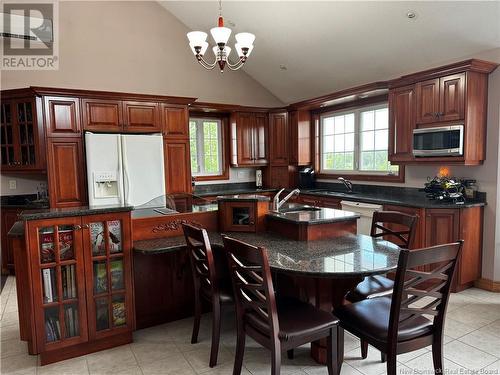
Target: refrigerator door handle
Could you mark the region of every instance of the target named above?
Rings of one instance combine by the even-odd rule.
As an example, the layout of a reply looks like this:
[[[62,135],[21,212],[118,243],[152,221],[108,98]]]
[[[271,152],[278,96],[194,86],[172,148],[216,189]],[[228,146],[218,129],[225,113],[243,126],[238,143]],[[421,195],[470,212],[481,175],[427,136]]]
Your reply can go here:
[[[121,137],[122,149],[121,155],[122,161],[121,163],[122,165],[124,176],[124,202],[127,206],[129,201],[130,187],[129,176],[127,170],[126,146],[126,142],[125,137]]]

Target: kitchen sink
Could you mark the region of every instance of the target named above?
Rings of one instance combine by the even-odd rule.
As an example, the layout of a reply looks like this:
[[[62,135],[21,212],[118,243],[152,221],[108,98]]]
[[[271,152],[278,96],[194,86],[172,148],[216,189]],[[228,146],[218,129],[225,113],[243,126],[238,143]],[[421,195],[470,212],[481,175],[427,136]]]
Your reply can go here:
[[[310,211],[319,211],[320,209],[321,208],[311,206],[298,204],[292,204],[294,203],[290,204],[285,207],[281,207],[277,213],[296,213]]]

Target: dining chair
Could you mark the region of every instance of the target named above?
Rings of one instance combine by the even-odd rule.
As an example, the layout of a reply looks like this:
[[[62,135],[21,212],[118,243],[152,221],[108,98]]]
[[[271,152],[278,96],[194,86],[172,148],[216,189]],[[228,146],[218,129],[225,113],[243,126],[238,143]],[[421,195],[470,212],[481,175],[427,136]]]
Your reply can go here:
[[[415,236],[417,217],[403,213],[394,211],[376,211],[373,215],[370,236],[374,238],[378,238],[383,237],[396,243],[402,248],[406,249],[410,247]],[[393,280],[382,275],[366,276],[363,281],[357,285],[358,286],[345,297],[349,302],[356,302],[375,297],[391,294],[394,286]],[[368,343],[361,341],[361,354],[363,359],[367,358],[368,350]],[[386,361],[383,354],[382,362]]]
[[[396,359],[397,355],[417,350],[432,345],[433,364],[436,374],[443,374],[443,341],[445,316],[453,277],[458,259],[461,253],[463,241],[415,250],[401,250],[399,257],[392,296],[384,296],[365,300],[341,306],[335,309],[335,313],[339,318],[341,327],[379,350],[387,356],[387,375],[396,375]],[[425,266],[427,271],[421,271],[414,268]]]
[[[281,359],[281,353],[286,351],[290,354],[293,349],[310,342],[325,338],[327,342],[327,366],[329,375],[337,375],[339,366],[336,350],[339,346],[337,333],[338,327],[338,320],[332,313],[315,308],[310,304],[291,298],[276,298],[266,248],[256,247],[223,235],[223,240],[233,285],[237,317],[237,340],[233,375],[239,375],[241,372],[245,346],[245,339],[247,335],[272,352],[271,375],[280,375]]]
[[[228,274],[225,278],[221,268],[227,267],[225,256],[217,257],[215,252],[213,252],[206,230],[183,222],[182,226],[188,249],[194,282],[195,306],[195,315],[191,341],[192,344],[197,343],[202,311],[202,300],[208,301],[212,306],[212,339],[209,366],[214,367],[217,363],[217,359],[220,339],[221,317],[221,309],[222,305],[230,305],[234,303],[231,281]],[[224,263],[224,264],[218,267],[218,263]]]

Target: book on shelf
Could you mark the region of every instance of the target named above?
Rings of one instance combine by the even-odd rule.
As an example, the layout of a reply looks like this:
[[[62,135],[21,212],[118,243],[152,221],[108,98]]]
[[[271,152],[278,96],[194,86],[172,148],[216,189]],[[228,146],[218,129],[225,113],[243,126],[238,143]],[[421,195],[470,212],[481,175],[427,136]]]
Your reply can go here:
[[[121,224],[120,220],[115,220],[111,221],[108,221],[108,226],[109,244],[110,252],[113,253],[120,252],[121,250]]]
[[[61,272],[64,299],[69,299],[76,298],[76,290],[75,279],[76,275],[75,266],[74,264],[68,266],[62,267]]]
[[[95,277],[94,283],[95,293],[97,294],[101,293],[106,292],[108,287],[107,282],[107,276],[106,263],[102,262],[103,263],[94,263],[94,279]]]
[[[40,233],[40,252],[41,262],[44,263],[48,263],[55,262],[54,242],[53,241],[54,237],[52,232],[46,233],[41,232],[43,233]]]
[[[47,341],[55,341],[60,340],[61,336],[60,332],[60,325],[59,320],[51,316],[50,317],[46,317],[45,323],[46,331],[46,337]]]
[[[78,309],[74,306],[69,306],[69,307],[65,309],[65,318],[66,336],[69,337],[78,336],[79,334],[78,319]]]
[[[92,252],[94,256],[96,255],[105,254],[105,249],[106,251],[105,244],[104,231],[104,227],[103,223],[90,223],[90,233],[92,245]]]
[[[112,305],[112,311],[113,325],[116,326],[120,326],[126,324],[126,318],[125,303],[123,302],[113,302]]]
[[[63,293],[63,299],[67,299],[69,298],[68,283],[68,276],[69,272],[68,271],[68,267],[62,267],[61,270],[62,287]]]
[[[51,269],[45,268],[47,269],[42,269],[43,284],[44,294],[44,303],[49,303],[53,302],[52,288]]]
[[[109,328],[109,316],[108,305],[107,300],[100,300],[103,302],[97,302],[96,300],[96,330],[98,331],[103,330]]]
[[[59,249],[60,259],[63,260],[74,259],[73,236],[73,229],[69,230],[61,230],[58,232],[59,240]]]
[[[124,287],[123,270],[123,260],[119,259],[121,260],[116,260],[111,262],[110,265],[111,281],[112,289],[116,290],[119,289],[123,289]]]

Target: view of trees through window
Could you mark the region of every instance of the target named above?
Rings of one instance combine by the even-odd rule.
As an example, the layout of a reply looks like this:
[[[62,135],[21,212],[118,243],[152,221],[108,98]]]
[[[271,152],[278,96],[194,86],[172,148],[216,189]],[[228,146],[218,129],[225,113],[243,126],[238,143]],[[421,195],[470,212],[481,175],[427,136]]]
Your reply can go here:
[[[360,108],[349,111],[327,114],[321,117],[321,170],[326,172],[343,171],[357,171],[393,174],[398,172],[398,166],[390,164],[388,160],[388,108],[386,104],[373,107]]]
[[[221,121],[217,119],[190,118],[189,125],[190,144],[191,164],[192,176],[208,175],[217,175],[222,173],[221,130]]]

